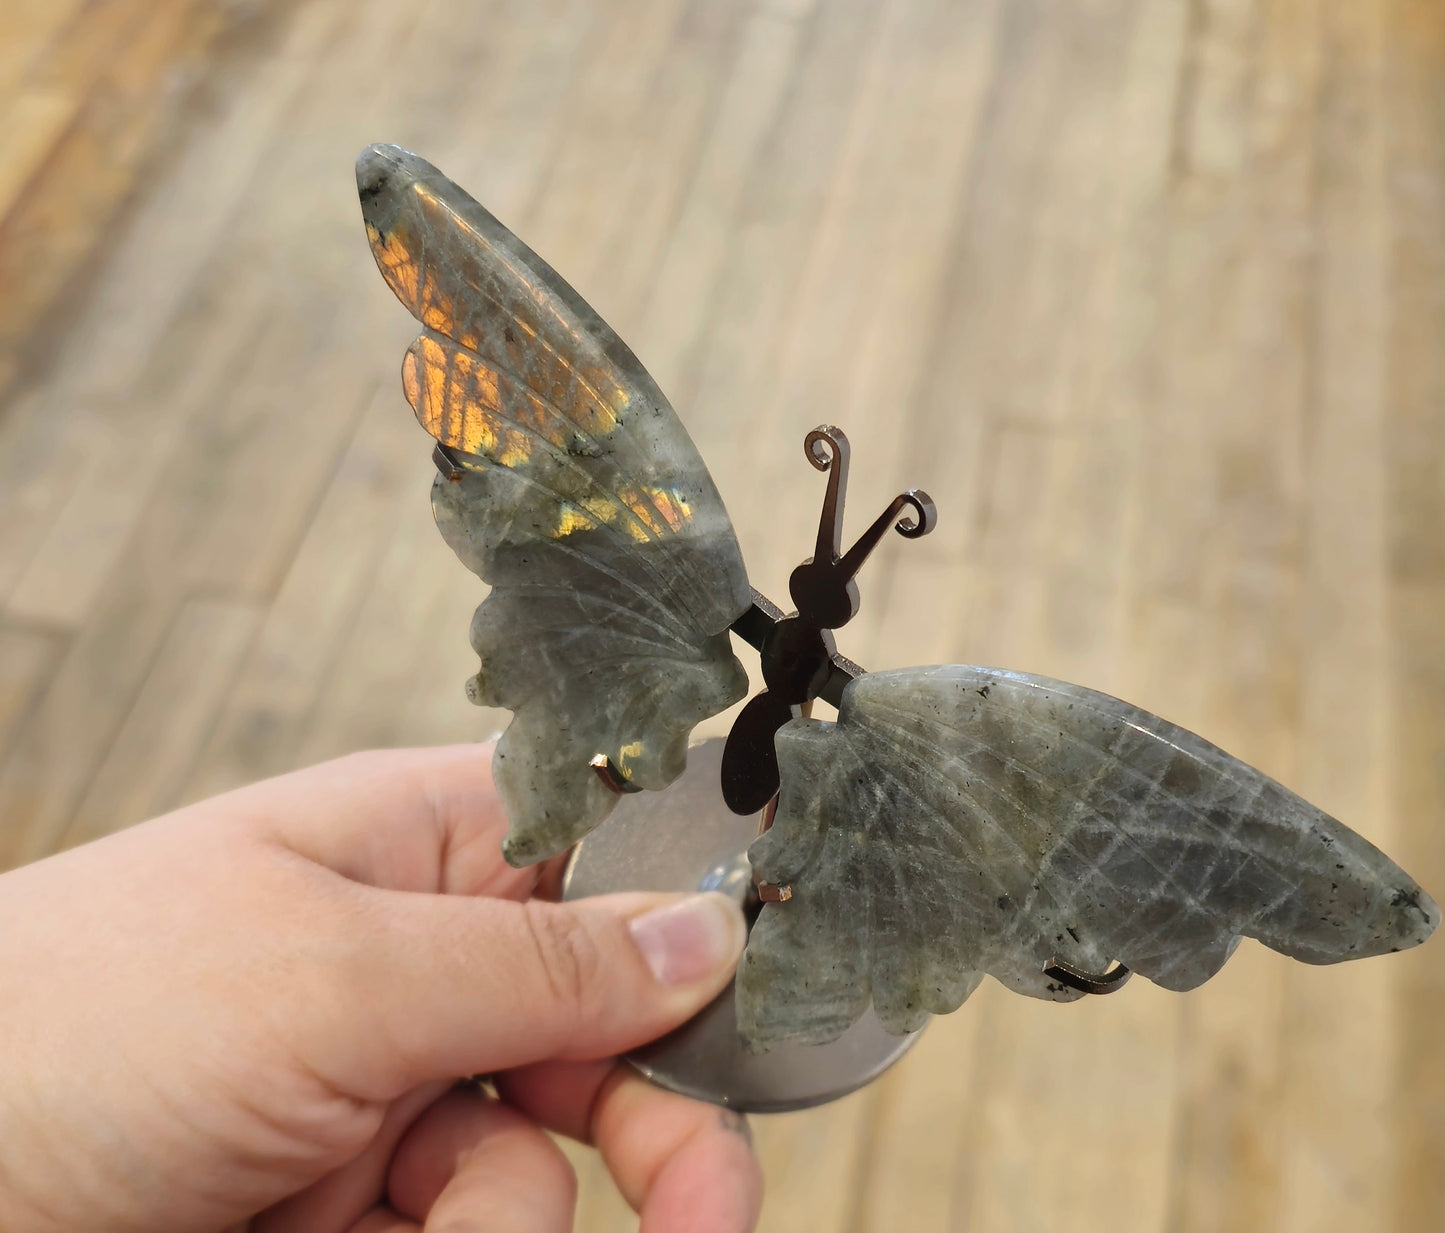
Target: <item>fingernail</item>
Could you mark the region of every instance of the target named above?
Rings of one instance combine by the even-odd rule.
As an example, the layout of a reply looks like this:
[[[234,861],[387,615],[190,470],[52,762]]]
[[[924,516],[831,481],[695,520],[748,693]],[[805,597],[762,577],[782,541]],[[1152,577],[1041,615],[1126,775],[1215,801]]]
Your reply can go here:
[[[747,936],[740,907],[732,899],[717,893],[699,894],[639,916],[630,922],[632,936],[658,981],[665,984],[686,984],[701,980],[736,962]]]

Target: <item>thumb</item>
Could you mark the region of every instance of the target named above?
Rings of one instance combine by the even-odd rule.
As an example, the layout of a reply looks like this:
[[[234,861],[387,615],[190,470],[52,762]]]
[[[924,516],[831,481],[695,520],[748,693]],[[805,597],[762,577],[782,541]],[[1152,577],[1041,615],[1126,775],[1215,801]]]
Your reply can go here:
[[[389,1099],[426,1081],[511,1068],[551,1058],[579,1060],[611,1056],[658,1037],[687,1020],[715,997],[731,978],[747,936],[740,905],[722,894],[623,894],[560,903],[370,891],[391,901],[356,956],[361,972],[348,974],[348,994],[336,1000],[343,1020],[327,1045],[331,1066],[342,1063],[351,1074],[334,1076],[346,1088],[371,1099]]]

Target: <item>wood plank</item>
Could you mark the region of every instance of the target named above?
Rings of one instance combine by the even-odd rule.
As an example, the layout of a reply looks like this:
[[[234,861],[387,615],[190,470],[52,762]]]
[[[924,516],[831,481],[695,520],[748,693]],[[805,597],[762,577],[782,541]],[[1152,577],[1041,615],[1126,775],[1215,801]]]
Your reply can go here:
[[[1445,888],[1445,840],[1436,821],[1445,811],[1445,704],[1445,649],[1439,632],[1445,624],[1445,583],[1395,579],[1390,590],[1390,616],[1395,668],[1392,678],[1394,701],[1389,727],[1396,752],[1392,768],[1396,776],[1393,795],[1402,824],[1398,859],[1433,893]],[[1397,1154],[1391,1226],[1403,1232],[1428,1225],[1445,1197],[1445,1083],[1445,1049],[1437,1029],[1445,1010],[1445,965],[1437,947],[1427,947],[1397,960],[1402,997],[1399,1006],[1396,1075],[1390,1095]],[[1392,502],[1392,516],[1416,525],[1423,512],[1419,506]],[[1397,501],[1401,490],[1392,484]]]
[[[1402,862],[1439,900],[1445,887],[1445,743],[1445,536],[1445,446],[1445,252],[1437,203],[1445,192],[1445,136],[1437,120],[1445,97],[1445,16],[1428,4],[1399,2],[1388,5],[1384,74],[1389,298],[1384,435],[1392,704],[1389,718],[1394,802]],[[1398,1230],[1429,1226],[1445,1201],[1445,1048],[1438,1027],[1445,1010],[1445,957],[1437,940],[1401,959],[1397,1082],[1392,1094],[1398,1174],[1391,1214]]]
[[[188,425],[175,461],[167,468],[118,568],[95,602],[91,620],[74,643],[11,758],[0,767],[0,807],[18,820],[23,844],[0,852],[0,862],[41,854],[58,839],[121,723],[175,611],[190,593],[217,589],[269,596],[305,531],[305,520],[375,382],[350,349],[350,326],[371,313],[370,302],[353,296],[341,314],[334,313],[334,289],[327,290],[313,313],[293,304],[293,315],[274,317],[247,358],[247,367],[211,397],[210,414]],[[293,193],[266,198],[266,209],[252,209],[228,239],[228,261],[254,265],[256,253],[265,253],[271,269],[291,276],[343,242],[330,214]],[[335,75],[356,70],[330,62],[311,77],[309,94],[319,105],[309,130],[295,126],[268,170],[284,178],[297,160],[315,160],[314,143],[329,144],[327,123],[352,101],[331,88]],[[363,65],[382,60],[390,50],[386,23],[373,23],[358,44],[328,44],[325,51],[339,58],[355,52]],[[296,223],[303,218],[330,238],[320,246]],[[211,277],[224,280],[227,264],[218,261]],[[258,237],[269,233],[281,241],[257,247]],[[302,289],[322,286],[314,276],[297,284]],[[373,106],[384,106],[386,96],[373,92]],[[365,267],[352,266],[358,283]],[[286,284],[271,273],[272,287]]]
[[[36,89],[25,91],[11,103],[5,116],[8,131],[13,135],[0,150],[0,226],[30,184],[77,113],[82,99],[78,94],[58,89]]]
[[[384,681],[368,674],[342,682],[334,698],[327,684],[313,727],[328,737],[308,748],[312,755],[368,744],[413,740],[437,742],[485,737],[506,726],[506,713],[476,710],[464,701],[461,684],[475,672],[475,656],[465,636],[467,619],[485,589],[456,564],[431,529],[413,523],[423,503],[414,502],[397,533],[416,542],[398,557],[411,565],[421,561],[416,584],[376,581],[377,597],[413,584],[431,597],[406,623],[392,624],[390,636],[377,637],[378,646],[393,637],[405,646],[406,672],[390,672]],[[661,198],[678,197],[688,190],[685,172],[706,156],[693,153],[705,132],[695,123],[682,123],[654,132],[606,109],[636,107],[636,97],[594,102],[582,83],[565,105],[528,116],[542,133],[587,144],[601,133],[606,162],[634,169],[643,158],[666,168]],[[658,217],[639,239],[621,240],[587,216],[576,223],[588,232],[571,238],[580,269],[597,269],[618,288],[618,329],[638,305],[626,305],[626,285],[642,286],[655,259],[648,254],[669,243],[670,221]],[[683,17],[671,44],[663,49],[656,91],[675,90],[678,74],[690,79],[695,101],[685,112],[696,121],[706,109],[697,104],[721,90],[731,53],[728,39],[701,38],[713,30],[705,21],[700,27],[693,16]],[[376,637],[373,626],[384,625],[388,602],[373,596],[374,613],[357,623],[356,637]],[[604,38],[620,38],[637,19],[636,14],[617,13],[618,27]],[[571,118],[575,111],[593,114],[596,129],[573,130]],[[452,629],[451,635],[416,639],[411,629]],[[534,199],[539,187],[512,180],[514,192]],[[706,135],[710,141],[725,129],[721,119]],[[358,652],[353,659],[370,663],[375,656]],[[618,249],[636,250],[636,256],[612,256]],[[509,111],[514,101],[500,100]],[[603,215],[617,225],[617,215]]]
[[[36,61],[43,59],[56,41],[70,35],[69,24],[86,0],[11,0],[0,13],[0,116],[6,108],[26,87],[28,77]]]
[[[405,739],[411,714],[442,714],[453,721],[450,739],[494,734],[506,718],[495,712],[460,714],[458,697],[462,682],[475,671],[464,637],[472,608],[484,592],[440,542],[422,501],[416,500],[403,513],[341,647],[339,665],[322,687],[301,756],[307,762],[359,747],[394,744]],[[627,90],[616,95],[612,78],[585,76],[569,106],[558,168],[548,180],[545,200],[591,201],[557,178],[574,174],[602,191],[593,194],[604,207],[616,195],[607,191],[609,183],[628,190],[644,157],[668,167],[693,168],[702,131],[698,123],[677,123],[655,130],[642,123],[643,96]],[[639,73],[643,83],[654,71],[675,96],[694,92],[697,98],[676,110],[694,120],[710,111],[709,100],[720,89],[730,57],[730,42],[706,20],[699,29],[684,21],[669,40],[651,46],[659,68],[644,61]],[[612,213],[597,207],[562,217],[543,212],[534,225],[550,258],[552,245],[568,250],[578,270],[605,268],[602,260],[617,248],[615,202]],[[609,31],[607,40],[627,41],[658,16],[647,4],[622,15]],[[613,286],[626,285],[625,262],[611,259]],[[655,246],[666,243],[668,220],[654,220]],[[452,628],[451,638],[418,638],[418,630]],[[647,243],[636,245],[642,269],[650,266]]]
[[[467,84],[477,90],[477,111],[494,115],[491,123],[468,123],[452,137],[455,100],[444,90],[435,90],[430,105],[408,115],[401,133],[386,136],[425,155],[511,227],[530,233],[530,221],[555,151],[565,138],[564,120],[571,114],[584,77],[583,62],[592,58],[610,20],[622,20],[619,3],[577,6],[564,0],[555,0],[549,5],[501,6],[493,16],[494,26],[478,24],[470,62],[493,61],[495,71]],[[455,11],[444,5],[435,10],[435,20],[447,44],[455,40]]]
[[[953,230],[973,146],[975,123],[994,71],[993,7],[963,10],[902,3],[884,7],[866,59],[828,188],[776,344],[777,377],[749,418],[755,461],[751,484],[772,494],[757,512],[775,531],[768,550],[791,566],[803,555],[820,494],[797,455],[802,432],[822,417],[850,428],[859,454],[850,478],[850,502],[870,514],[899,489],[898,461],[940,297],[941,268],[935,254]],[[832,1125],[833,1108],[798,1116],[788,1127],[788,1141],[767,1140],[780,1157],[772,1193],[787,1187],[787,1200],[770,1200],[764,1227],[924,1227],[939,1205],[904,1192],[908,1159],[938,1159],[958,1149],[958,1140],[941,1134],[927,1150],[917,1140],[931,1106],[919,1109],[917,1083],[894,1094],[887,1147],[875,1111],[852,1125]],[[849,653],[865,655],[886,608],[887,586],[871,571],[862,588],[873,600],[842,641]],[[829,1151],[853,1158],[844,1168],[849,1186],[804,1168],[821,1135]],[[913,629],[908,645],[916,651],[953,634],[950,627],[929,628]],[[775,528],[793,529],[791,551]],[[874,1099],[888,1101],[894,1089],[885,1085]],[[914,546],[890,543],[888,557]]]
[[[322,685],[333,671],[345,673],[351,665],[336,666],[346,635],[397,518],[407,513],[420,522],[431,468],[414,427],[390,389],[376,392],[356,436],[340,461],[265,618],[184,795],[193,800],[289,770],[298,765],[298,750]]]
[[[935,349],[934,372],[915,458],[940,470],[959,460],[973,500],[931,551],[970,578],[952,649],[959,658],[1028,669],[1127,694],[1129,560],[1139,509],[1139,321],[1149,319],[1156,294],[1157,229],[1139,224],[1160,213],[1171,136],[1167,118],[1184,32],[1177,10],[1115,6],[1089,12],[1087,34],[1067,24],[1031,24],[1027,11],[1011,12],[996,77],[1002,88],[980,144],[966,223],[956,242],[953,294]],[[1167,1210],[1177,1059],[1178,1002],[1148,985],[1096,1003],[1060,1009],[1031,1002],[989,985],[962,1012],[979,1018],[977,1051],[988,1060],[969,1099],[976,1124],[953,1188],[953,1227],[1028,1229],[1157,1229]],[[1079,1202],[1106,1175],[1128,1202]],[[965,428],[975,415],[988,427]]]
[[[686,10],[685,0],[630,0],[614,6],[583,62],[566,104],[570,122],[561,131],[525,211],[529,241],[556,268],[569,270],[568,282],[591,284],[585,273],[603,227],[600,222],[615,212],[618,197],[630,187],[619,173],[639,139],[655,122],[651,114],[651,89],[664,69]],[[605,318],[625,330],[605,287],[578,285],[585,297],[596,297],[595,305]],[[628,63],[628,73],[615,72],[617,63]]]
[[[422,467],[415,467],[412,500],[382,544],[374,572],[337,645],[335,658],[310,716],[303,741],[294,752],[303,765],[362,748],[393,746],[405,742],[399,705],[413,693],[416,664],[424,658],[430,637],[446,635],[453,645],[464,645],[473,604],[455,601],[469,591],[477,600],[485,590],[480,582],[470,577],[440,540],[422,496],[431,482]],[[482,738],[500,728],[495,713],[482,719],[483,730],[468,724],[454,739],[463,739],[472,731]],[[451,682],[453,692],[461,689],[464,677]]]
[[[574,220],[588,235],[573,251],[575,285],[635,347],[641,346],[642,308],[650,300],[660,261],[675,232],[682,203],[696,181],[704,148],[718,132],[720,96],[734,73],[745,6],[692,4],[682,12],[654,70],[645,61],[638,75],[646,94],[630,103],[631,120],[603,119],[608,131],[600,139],[579,126],[575,140],[588,151],[579,173],[606,190],[591,195],[585,215]],[[547,181],[546,202],[589,197],[555,178]],[[648,346],[648,365],[664,357]],[[603,115],[595,99],[587,113]],[[571,140],[558,152],[564,159]]]
[[[930,1022],[921,1039],[899,1063],[876,1083],[876,1104],[870,1119],[868,1149],[857,1166],[864,1171],[859,1210],[845,1228],[882,1233],[902,1228],[928,1233],[964,1226],[979,1132],[974,1112],[979,1070],[982,1066],[979,1007],[967,1004],[960,1012]]]
[[[757,1233],[796,1233],[800,1230],[844,1230],[850,1228],[857,1211],[864,1153],[870,1138],[869,1128],[879,1096],[877,1087],[867,1087],[825,1107],[801,1112],[774,1115],[753,1120],[754,1137],[764,1173],[767,1197]]]
[[[293,371],[310,340],[285,321],[271,326],[235,385],[235,398],[214,397],[213,416],[191,427],[118,567],[99,595],[92,618],[79,633],[35,713],[35,719],[0,768],[0,812],[19,820],[27,844],[0,852],[0,861],[9,862],[45,853],[58,838],[130,706],[151,659],[183,598],[208,586],[223,560],[236,569],[225,580],[242,595],[265,591],[279,562],[289,556],[302,529],[297,523],[333,447],[364,399],[363,392],[325,365],[313,368],[312,381],[266,390],[271,373]],[[319,411],[284,442],[283,465],[269,465],[264,448],[281,435],[275,425],[293,398],[310,399]],[[268,501],[257,504],[260,491],[268,491]]]
[[[989,1062],[971,1102],[979,1127],[969,1149],[972,1187],[960,1202],[969,1229],[1051,1229],[1065,1211],[1072,1229],[1160,1228],[1167,1206],[1179,1004],[1173,997],[1145,984],[1110,998],[1064,1008],[1037,1003],[989,986],[963,1012],[980,1016],[980,1050]],[[1110,440],[1015,429],[1002,435],[1002,448],[990,467],[999,495],[1018,493],[1016,504],[1029,502],[1031,476],[1050,497],[1028,515],[1012,518],[991,511],[984,537],[995,585],[983,589],[988,596],[1018,593],[1018,603],[974,609],[972,635],[984,646],[1013,649],[1025,659],[1004,661],[1096,685],[1109,680],[1124,637],[1120,571],[1108,569],[1107,553],[1118,541],[1128,483],[1106,482],[1112,468],[1129,466]],[[1075,572],[1054,564],[1053,546],[1070,538],[1059,530],[1070,520],[1083,524],[1078,539],[1094,545],[1085,559],[1096,570],[1083,585]],[[1076,1202],[1102,1173],[1112,1177],[1128,1204]]]
[[[1176,279],[1179,366],[1171,384],[1172,419],[1197,416],[1212,506],[1200,527],[1204,549],[1177,572],[1182,585],[1200,586],[1211,687],[1203,700],[1201,730],[1218,743],[1291,784],[1299,734],[1297,705],[1300,673],[1298,563],[1303,521],[1301,436],[1307,412],[1312,282],[1308,236],[1314,207],[1315,167],[1314,128],[1304,120],[1319,87],[1318,9],[1313,6],[1222,6],[1208,14],[1214,25],[1196,51],[1193,112],[1183,130]],[[1241,951],[1222,978],[1188,1002],[1185,1014],[1183,1101],[1175,1218],[1185,1230],[1275,1226],[1279,1220],[1284,1171],[1282,1111],[1277,1097],[1286,1050],[1285,964],[1253,947]],[[1184,582],[1186,568],[1201,581]]]
[[[796,563],[795,549],[774,534],[779,523],[760,496],[779,492],[777,468],[798,455],[799,440],[790,441],[787,454],[773,461],[764,407],[780,377],[781,339],[787,330],[812,234],[823,210],[849,120],[848,106],[876,25],[875,5],[862,0],[838,0],[818,8],[796,69],[796,78],[757,157],[751,179],[738,198],[738,212],[727,246],[722,274],[705,318],[704,341],[687,368],[669,378],[669,388],[731,511],[753,582],[768,594],[785,594],[787,573]]]
[[[476,670],[465,636],[471,609],[484,589],[452,556],[432,526],[427,495],[433,470],[425,437],[417,429],[390,367],[279,591],[238,690],[187,793],[199,796],[319,758],[369,745],[420,739],[403,715],[428,715],[430,739],[451,741],[499,729],[499,715],[478,714],[462,697],[462,682]],[[506,117],[521,114],[519,92],[530,95],[534,77],[566,76],[571,58],[582,54],[586,23],[562,39],[552,27],[517,29],[523,68],[509,84],[489,90],[473,112],[489,141],[512,137]],[[555,106],[532,111],[527,120],[538,146],[567,122],[565,110]],[[516,179],[491,204],[504,215],[521,209],[533,186]],[[394,605],[405,602],[408,587],[433,598],[413,605],[400,623]],[[368,298],[391,308],[366,270]],[[428,637],[424,630],[451,628],[452,637]],[[486,162],[487,142],[468,153]],[[392,353],[399,356],[406,342],[398,337]],[[371,649],[354,651],[358,638]],[[318,734],[308,747],[307,732]]]
[[[1132,698],[1228,745],[1230,737],[1208,705],[1209,679],[1222,671],[1215,648],[1216,603],[1210,591],[1218,535],[1214,462],[1204,443],[1212,417],[1239,386],[1229,325],[1237,233],[1228,176],[1244,159],[1236,150],[1246,130],[1239,99],[1250,30],[1247,12],[1210,8],[1195,28],[1179,115],[1167,225],[1159,332],[1162,342],[1156,410],[1143,426],[1145,456],[1131,580]],[[1178,1124],[1171,1146],[1175,1164],[1167,1223],[1182,1228],[1267,1226],[1272,1214],[1270,1189],[1275,1179],[1267,1087],[1274,1073],[1280,993],[1267,959],[1246,946],[1214,981],[1180,1007]],[[1252,1184],[1265,1208],[1252,1206]]]
[[[881,548],[842,646],[872,667],[930,659],[996,662],[1072,677],[1151,707],[1256,761],[1385,845],[1438,896],[1445,884],[1445,713],[1445,239],[1445,19],[1426,0],[1106,0],[950,5],[924,0],[628,0],[268,2],[253,33],[227,42],[214,5],[119,1],[20,3],[0,12],[0,116],[38,109],[0,156],[0,189],[18,202],[0,233],[0,277],[11,287],[20,235],[47,280],[86,288],[46,316],[17,294],[0,307],[0,350],[23,357],[31,383],[0,410],[0,864],[99,833],[173,802],[359,745],[478,737],[506,718],[466,704],[466,618],[483,589],[454,561],[428,521],[426,448],[396,389],[396,363],[415,326],[381,289],[359,235],[348,161],[365,141],[397,138],[443,166],[535,245],[615,323],[675,400],[732,507],[754,581],[777,597],[812,534],[821,482],[797,457],[801,431],[831,418],[855,437],[855,520],[905,483],[933,489],[944,517],[933,538]],[[1207,988],[1177,999],[1136,981],[1120,998],[1055,1009],[986,986],[875,1088],[837,1106],[758,1123],[771,1189],[763,1226],[814,1229],[1412,1229],[1434,1227],[1445,1180],[1445,963],[1435,943],[1389,962],[1306,970],[1248,944]],[[593,1154],[573,1151],[583,1174],[579,1229],[636,1228]],[[172,69],[205,64],[183,128],[155,93]],[[149,162],[157,133],[185,138]]]
[[[229,600],[193,599],[181,605],[131,709],[63,835],[59,847],[80,844],[167,811],[181,803],[183,787],[237,671],[257,625],[258,612],[253,604]]]
[[[1384,113],[1379,101],[1384,82],[1383,8],[1372,4],[1329,4],[1323,11],[1322,83],[1314,113],[1319,130],[1317,303],[1310,349],[1312,412],[1305,457],[1306,511],[1302,590],[1301,736],[1297,784],[1307,796],[1389,852],[1399,852],[1399,826],[1391,808],[1385,446],[1386,341],[1388,326]],[[1277,1097],[1284,1110],[1280,1229],[1352,1231],[1378,1223],[1398,1195],[1397,1157],[1390,1123],[1396,1088],[1400,966],[1381,963],[1314,971],[1289,970],[1285,984],[1283,1078]]]
[[[891,6],[859,89],[859,97],[825,210],[818,222],[789,328],[783,337],[780,379],[758,417],[789,435],[773,430],[758,443],[794,467],[802,435],[820,416],[858,434],[864,424],[874,429],[856,440],[860,460],[850,474],[850,502],[870,520],[905,484],[926,487],[932,477],[902,476],[901,461],[911,456],[920,387],[943,301],[944,266],[937,260],[959,226],[981,116],[995,79],[1000,6],[989,4],[957,8],[905,3]],[[817,488],[794,482],[785,491],[798,493],[808,514],[815,517]],[[777,507],[786,521],[794,505]]]
[[[180,0],[147,5],[128,0],[111,0],[93,7],[33,73],[38,86],[58,85],[62,94],[85,99],[46,155],[46,176],[29,182],[31,190],[11,204],[0,232],[0,280],[7,288],[5,310],[0,316],[0,392],[22,371],[26,358],[21,345],[35,319],[48,312],[91,251],[131,189],[145,158],[175,112],[176,100],[164,89],[162,75],[167,65],[200,60],[220,28],[221,16],[213,7]]]
[[[222,304],[196,303],[128,397],[99,398],[92,405],[79,446],[32,465],[32,483],[44,485],[46,500],[29,540],[16,545],[14,584],[0,589],[1,609],[16,618],[76,628],[84,621],[124,551],[161,477],[174,466],[174,454],[194,417],[209,410],[215,395],[244,364],[260,328],[268,290],[257,281],[237,278]],[[65,480],[74,488],[67,501],[56,502]],[[51,444],[75,439],[73,431]],[[64,462],[69,473],[56,474]]]
[[[1057,418],[1061,347],[1073,349],[1091,320],[1076,307],[1087,300],[1103,199],[1103,170],[1117,165],[1109,150],[1118,81],[1099,80],[1099,65],[1119,72],[1125,43],[1117,5],[1059,12],[1057,20],[1043,20],[1041,5],[1005,5],[994,83],[967,188],[966,212],[950,249],[951,274],[943,318],[933,345],[923,431],[918,432],[909,469],[929,491],[958,481],[955,466],[969,461],[978,423],[1013,416],[1032,422]],[[977,478],[965,472],[964,486],[973,487]]]
[[[237,586],[259,595],[274,590],[335,457],[366,401],[372,380],[345,349],[322,344],[346,332],[353,318],[327,310],[274,318],[247,358],[246,370],[211,399],[210,414],[188,426],[177,455],[131,540],[122,564],[96,600],[93,614],[37,711],[38,721],[0,771],[0,799],[21,822],[27,846],[2,854],[9,861],[43,852],[62,832],[99,760],[103,757],[180,602],[196,590]],[[255,267],[258,251],[289,273],[328,249],[305,245],[294,220],[316,213],[309,202],[285,195],[269,198],[275,232],[285,243],[256,248],[254,227],[263,227],[264,210],[252,210],[229,240],[228,261]],[[327,108],[341,109],[346,101],[325,92],[332,70],[313,74],[310,91]],[[310,152],[300,130],[292,130],[285,145],[287,158],[305,158]],[[380,58],[388,47],[374,26],[362,52]],[[219,261],[211,276],[222,281],[230,271]],[[67,722],[70,708],[82,710],[84,723]],[[285,158],[272,161],[277,173],[288,171]],[[315,225],[329,228],[331,222],[321,213]],[[306,416],[295,416],[297,406],[312,408]],[[327,46],[338,55],[349,47]]]
[[[13,735],[40,693],[63,649],[64,639],[60,632],[0,622],[0,755],[8,748]]]
[[[392,742],[431,744],[487,740],[500,734],[510,721],[510,712],[492,708],[477,708],[465,698],[465,682],[477,672],[478,660],[468,638],[470,615],[485,593],[484,586],[464,570],[458,573],[453,560],[442,562],[445,584],[437,590],[430,610],[423,619],[423,627],[437,633],[421,642],[402,696],[398,700],[398,720]]]
[[[70,408],[68,414],[52,415],[56,405],[48,390],[34,390],[9,403],[0,419],[0,601],[7,600],[12,588],[38,552],[56,513],[62,506],[75,480],[73,458],[87,458],[88,443],[95,426],[94,407]]]
[[[146,40],[148,33],[175,21],[185,10],[184,0],[170,0],[159,6],[147,6],[134,0],[92,0],[66,24],[65,37],[52,40],[40,55],[32,60],[28,75],[31,83],[62,83],[87,96],[106,81],[113,62],[125,60],[129,47]],[[158,25],[148,27],[149,8],[156,8]]]
[[[257,273],[255,262],[213,262],[217,239],[247,185],[255,180],[260,152],[309,73],[307,56],[325,43],[338,14],[312,5],[235,107],[223,111],[213,143],[189,142],[163,192],[150,194],[115,238],[115,246],[56,345],[55,367],[0,419],[0,593],[21,610],[72,623],[93,603],[95,592],[129,533],[179,424],[197,409],[176,390],[237,346],[247,344],[258,317],[247,308],[276,290]]]
[[[752,13],[741,34],[740,45],[693,176],[646,295],[647,306],[636,335],[638,353],[646,355],[649,369],[688,419],[695,372],[724,265],[747,207],[746,194],[754,170],[794,81],[809,25],[804,24],[817,0],[806,0],[793,12],[781,14],[765,9]]]
[[[316,88],[317,65],[326,49],[340,43],[348,15],[342,6],[309,2],[272,32],[254,31],[244,47],[215,53],[198,107],[205,106],[212,119],[204,131],[179,138],[164,163],[164,190],[142,193],[107,240],[105,258],[88,283],[83,302],[72,305],[64,321],[64,341],[46,378],[64,406],[120,397],[143,397],[153,384],[157,353],[172,348],[174,330],[185,328],[195,314],[223,303],[222,290],[247,291],[246,267],[225,267],[226,245],[249,217],[258,185],[266,182],[268,154]],[[255,15],[264,28],[268,24],[263,9]]]

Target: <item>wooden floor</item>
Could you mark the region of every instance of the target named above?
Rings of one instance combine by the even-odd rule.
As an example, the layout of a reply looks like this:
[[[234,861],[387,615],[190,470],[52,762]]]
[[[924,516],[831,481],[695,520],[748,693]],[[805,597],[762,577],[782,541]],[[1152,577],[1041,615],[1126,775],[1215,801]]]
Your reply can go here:
[[[930,540],[887,543],[863,576],[864,609],[841,648],[870,667],[958,659],[1045,672],[1129,697],[1251,759],[1385,847],[1438,897],[1445,893],[1445,8],[1425,0],[433,0],[253,0],[7,0],[0,21],[0,867],[87,839],[213,790],[357,747],[482,736],[497,721],[464,702],[467,621],[480,592],[429,523],[429,446],[401,398],[397,365],[415,327],[377,277],[360,226],[350,162],[367,141],[399,140],[441,165],[543,253],[631,342],[681,411],[731,506],[755,583],[775,596],[810,546],[821,487],[800,453],[804,430],[827,419],[855,442],[851,509],[860,522],[903,485],[933,492],[942,522]],[[757,1123],[770,1183],[765,1229],[1154,1232],[1431,1230],[1445,1205],[1445,940],[1418,952],[1340,969],[1306,969],[1248,943],[1212,985],[1183,997],[1135,981],[1123,995],[1062,1008],[983,989],[881,1082],[833,1107]],[[630,1227],[593,1165],[584,1164],[582,1229]]]

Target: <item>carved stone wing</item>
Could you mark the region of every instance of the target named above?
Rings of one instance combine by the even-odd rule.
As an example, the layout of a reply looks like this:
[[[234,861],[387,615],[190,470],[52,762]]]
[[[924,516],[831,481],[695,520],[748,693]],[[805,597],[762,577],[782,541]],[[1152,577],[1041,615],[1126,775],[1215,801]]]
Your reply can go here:
[[[739,1026],[750,1047],[824,1042],[840,1035],[872,1002],[886,1028],[902,1034],[958,1006],[988,973],[1020,993],[1063,1002],[1082,995],[1043,973],[1054,958],[1099,974],[1115,959],[1170,990],[1188,990],[1213,976],[1245,935],[1306,963],[1332,963],[1416,946],[1436,928],[1440,910],[1415,882],[1370,843],[1264,775],[1187,731],[1111,697],[1039,676],[954,665],[865,674],[845,688],[837,724],[795,719],[776,736],[783,786],[776,821],[748,853],[760,880],[793,889],[790,900],[763,907],[737,977]]]
[[[493,588],[472,621],[472,641],[482,664],[467,690],[474,703],[511,709],[515,716],[497,748],[493,769],[513,822],[503,850],[512,864],[528,864],[564,849],[603,819],[616,799],[588,765],[600,753],[637,788],[662,788],[682,772],[691,727],[737,701],[746,691],[746,675],[732,653],[727,627],[749,606],[750,592],[735,535],[717,491],[678,417],[631,351],[561,278],[477,203],[427,162],[395,146],[372,146],[357,161],[358,188],[371,249],[389,286],[424,327],[403,361],[403,388],[423,427],[449,451],[453,478],[438,477],[432,499],[440,531],[461,559]]]

